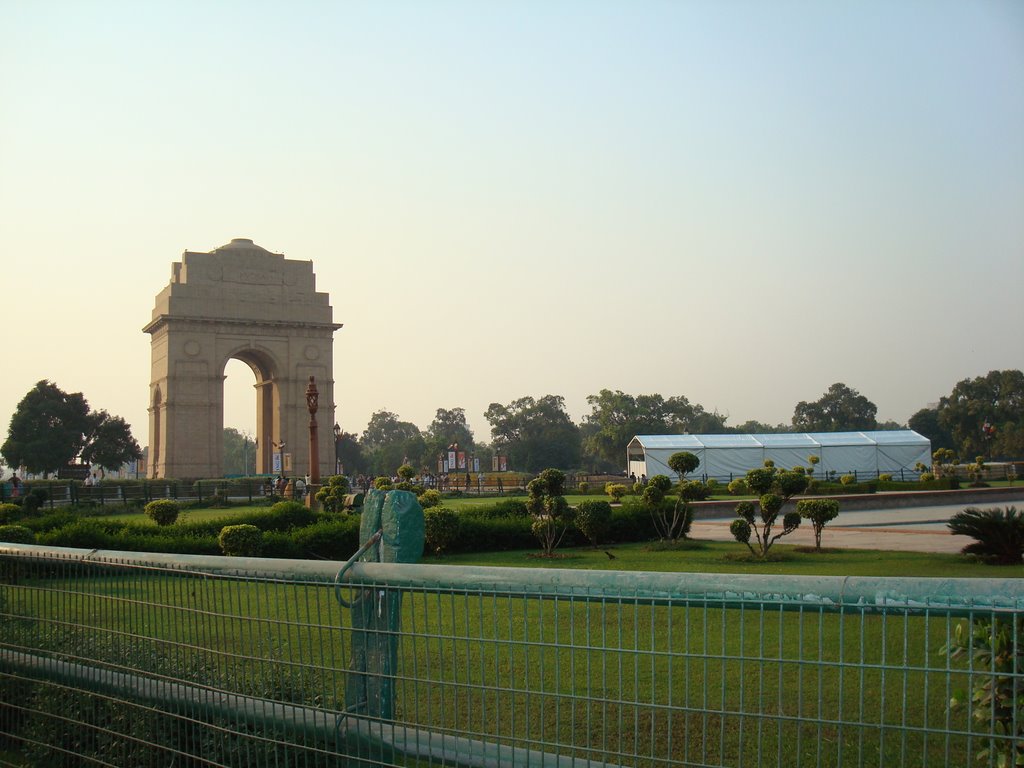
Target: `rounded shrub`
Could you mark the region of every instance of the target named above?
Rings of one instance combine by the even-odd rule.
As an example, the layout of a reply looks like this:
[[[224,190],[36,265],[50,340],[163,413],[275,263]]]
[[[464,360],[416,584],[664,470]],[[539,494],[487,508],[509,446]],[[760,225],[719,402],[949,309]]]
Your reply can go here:
[[[422,508],[426,509],[439,506],[441,502],[442,496],[438,490],[430,488],[425,490],[418,496],[418,500]]]
[[[176,501],[168,499],[159,499],[147,503],[144,509],[145,514],[159,526],[165,526],[172,525],[176,522],[180,512],[180,505]]]
[[[647,486],[656,488],[662,492],[663,494],[668,492],[672,486],[672,482],[666,475],[658,474],[651,477]]]
[[[892,482],[893,478],[892,474],[888,473],[883,473],[878,476],[878,481],[888,482]]]
[[[384,476],[380,476],[374,479],[373,484],[374,488],[381,490],[391,490],[393,486],[391,479]]]
[[[577,487],[578,491],[581,495],[585,495],[589,493],[589,483],[585,482],[579,482]]]
[[[312,524],[315,519],[315,513],[303,504],[296,501],[279,501],[269,509],[275,523],[274,527],[279,530],[286,530],[291,528],[302,527]]]
[[[599,539],[604,537],[609,529],[612,513],[611,503],[596,500],[592,501],[582,501],[577,507],[574,522],[578,530],[596,547]]]
[[[0,542],[23,544],[31,544],[35,543],[35,535],[29,528],[19,525],[0,525]]]
[[[443,507],[432,507],[424,511],[424,527],[425,539],[428,546],[435,554],[439,555],[451,546],[458,536],[460,525],[459,515],[453,510]]]
[[[21,508],[19,505],[11,503],[0,503],[0,524],[4,524],[19,517],[21,513]]]
[[[254,557],[259,555],[262,548],[262,533],[256,526],[244,524],[226,526],[222,528],[218,537],[218,543],[223,553],[228,556],[243,557]]]
[[[608,483],[605,487],[605,491],[612,499],[612,503],[619,503],[628,490],[624,484]]]
[[[930,482],[935,480],[935,475],[930,472],[922,472],[919,477],[919,480],[923,482]]]
[[[733,495],[746,495],[749,491],[747,484],[744,478],[736,478],[729,482],[727,486],[727,491]]]
[[[845,486],[850,485],[856,482],[855,476],[851,474],[845,474],[840,477],[840,483]]]

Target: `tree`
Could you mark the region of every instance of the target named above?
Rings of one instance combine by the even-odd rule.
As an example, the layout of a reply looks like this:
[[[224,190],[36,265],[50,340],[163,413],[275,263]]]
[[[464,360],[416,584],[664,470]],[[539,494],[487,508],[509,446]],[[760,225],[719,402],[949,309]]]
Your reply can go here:
[[[565,474],[556,469],[550,468],[544,470],[527,485],[528,494],[527,507],[534,519],[531,527],[533,532],[540,542],[545,556],[553,556],[575,514],[564,498]]]
[[[130,433],[130,427],[122,418],[110,416],[106,411],[92,412],[82,393],[68,394],[49,381],[41,380],[29,391],[19,404],[11,420],[7,438],[0,449],[5,461],[12,467],[23,466],[30,472],[46,474],[56,471],[77,459],[109,469],[115,469],[125,463],[142,457],[142,451]]]
[[[384,476],[391,476],[399,466],[405,463],[411,463],[415,466],[421,466],[424,457],[425,445],[424,439],[418,427],[410,422],[401,421],[396,414],[384,410],[373,413],[361,440],[370,474]]]
[[[694,453],[683,451],[674,453],[668,458],[668,466],[678,474],[681,483],[685,475],[697,469],[700,463],[700,459]]]
[[[961,456],[986,455],[993,457],[1015,458],[1024,455],[1024,385],[1024,373],[1020,370],[993,370],[984,376],[960,381],[949,395],[940,399],[938,410],[939,423],[950,432],[954,448]]]
[[[363,451],[356,434],[342,431],[335,440],[336,461],[340,464],[341,472],[352,475],[364,472],[367,468],[366,461],[363,455]]]
[[[791,426],[783,424],[772,425],[754,420],[749,420],[734,427],[733,431],[740,434],[764,434],[783,433],[791,431]]]
[[[579,467],[581,452],[581,436],[579,427],[572,421],[565,409],[563,396],[546,395],[537,400],[529,396],[516,399],[507,406],[492,402],[484,415],[490,424],[494,445],[502,448],[514,468],[535,473],[544,467],[558,467],[569,469]]]
[[[797,502],[797,511],[803,519],[810,519],[814,532],[816,549],[821,550],[821,534],[824,526],[839,514],[839,501],[832,499],[820,499],[802,499]]]
[[[700,404],[691,404],[685,396],[664,397],[659,394],[631,396],[618,390],[603,389],[596,395],[589,395],[586,400],[592,408],[592,413],[585,417],[585,425],[590,425],[584,447],[610,467],[621,467],[624,460],[626,446],[635,435],[652,434],[679,434],[687,432],[725,432],[725,417],[715,413],[709,414]]]
[[[251,476],[255,474],[256,447],[254,441],[246,434],[234,428],[228,427],[223,429],[223,465],[225,475],[232,475]]]
[[[464,408],[445,409],[438,407],[434,419],[426,430],[424,450],[424,458],[426,462],[436,458],[450,446],[457,443],[460,451],[469,452],[474,448],[474,437],[466,421]]]
[[[954,445],[952,436],[947,428],[940,424],[938,408],[923,408],[913,414],[908,421],[909,428],[929,439],[933,450],[944,448],[952,449]]]
[[[782,531],[772,536],[772,532],[779,513],[787,501],[808,488],[809,480],[805,474],[789,471],[780,471],[772,465],[746,472],[746,484],[751,491],[760,494],[757,510],[751,501],[740,501],[736,507],[737,518],[730,525],[730,531],[736,540],[747,545],[752,554],[761,558],[767,557],[770,548],[778,539],[795,531],[800,526],[801,516],[797,511],[784,514]],[[751,543],[752,534],[757,545],[757,550]]]
[[[793,427],[799,431],[816,432],[829,432],[871,430],[876,428],[877,406],[857,391],[842,383],[836,383],[831,386],[819,400],[809,403],[805,401],[799,402],[795,408],[792,420]]]

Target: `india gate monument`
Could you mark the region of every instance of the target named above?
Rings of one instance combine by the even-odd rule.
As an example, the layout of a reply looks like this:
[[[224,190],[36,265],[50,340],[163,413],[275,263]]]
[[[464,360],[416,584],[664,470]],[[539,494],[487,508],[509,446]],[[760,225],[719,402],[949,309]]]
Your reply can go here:
[[[189,479],[219,477],[223,475],[224,373],[227,362],[233,358],[248,364],[255,376],[257,423],[256,473],[273,473],[278,465],[285,474],[301,475],[309,471],[309,421],[305,393],[310,376],[314,376],[320,397],[318,435],[320,476],[332,475],[334,468],[333,424],[335,419],[333,368],[333,333],[342,326],[334,322],[328,294],[316,291],[312,261],[289,260],[241,237],[208,253],[185,251],[180,262],[173,262],[170,282],[156,297],[151,320],[142,330],[151,335],[152,367],[149,400],[149,446],[148,477]]]

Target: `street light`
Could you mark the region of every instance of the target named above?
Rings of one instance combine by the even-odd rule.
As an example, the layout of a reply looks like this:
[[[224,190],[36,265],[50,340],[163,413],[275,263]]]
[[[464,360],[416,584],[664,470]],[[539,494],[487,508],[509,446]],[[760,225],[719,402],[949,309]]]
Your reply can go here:
[[[336,422],[333,427],[333,431],[335,444],[335,475],[341,475],[341,458],[340,451],[342,432],[340,425]]]

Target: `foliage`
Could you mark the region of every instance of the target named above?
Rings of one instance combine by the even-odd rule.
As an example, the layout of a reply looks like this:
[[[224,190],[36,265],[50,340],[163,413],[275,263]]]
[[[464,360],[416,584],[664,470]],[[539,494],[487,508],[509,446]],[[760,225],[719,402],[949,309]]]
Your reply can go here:
[[[315,513],[303,504],[292,500],[276,502],[269,510],[270,515],[275,519],[275,527],[279,530],[286,530],[311,524],[315,518]]]
[[[4,524],[17,518],[22,512],[20,505],[12,503],[0,503],[0,524]]]
[[[880,473],[877,479],[881,482],[890,482],[894,479],[891,473]]]
[[[403,464],[397,468],[396,473],[399,478],[404,481],[407,482],[411,481],[416,475],[416,470],[410,464]]]
[[[250,477],[255,475],[256,455],[257,451],[255,442],[249,435],[231,427],[223,428],[223,466],[225,475],[234,475]]]
[[[923,482],[930,482],[935,480],[935,475],[930,472],[922,472],[919,476],[919,480]]]
[[[386,476],[379,476],[374,479],[373,484],[374,488],[380,490],[390,490],[393,488],[393,484],[390,478]]]
[[[745,481],[750,492],[760,495],[767,493],[771,490],[774,484],[777,471],[773,468],[766,467],[749,470],[746,474]]]
[[[688,474],[698,468],[700,464],[700,460],[694,453],[683,451],[674,453],[670,456],[667,463],[672,470],[678,474],[680,481]]]
[[[425,490],[418,496],[418,500],[422,508],[425,509],[436,507],[440,505],[442,498],[441,494],[438,490],[430,488]]]
[[[579,482],[577,488],[578,494],[585,495],[589,493],[589,483],[585,482]]]
[[[166,526],[173,525],[177,520],[180,510],[180,506],[178,502],[170,499],[159,499],[147,503],[144,509],[145,514],[159,526]]]
[[[912,415],[908,421],[908,427],[931,441],[932,449],[947,448],[954,448],[953,437],[947,428],[940,423],[938,408],[923,408]]]
[[[807,473],[808,475],[813,476],[817,466],[820,462],[820,457],[816,454],[812,454],[807,457],[807,459],[809,466]]]
[[[389,475],[400,465],[407,462],[417,465],[423,464],[425,457],[425,440],[418,427],[410,422],[401,421],[394,413],[383,410],[374,413],[371,417],[361,439],[363,449],[368,471],[376,475]]]
[[[974,543],[969,544],[962,549],[963,553],[976,555],[988,561],[999,564],[1020,564],[1024,550],[1024,513],[1018,512],[1015,507],[1011,506],[1001,511],[997,508],[986,509],[968,508],[954,515],[950,520],[947,526],[953,534],[965,535],[975,539]]]
[[[243,524],[241,525],[230,525],[222,528],[218,537],[218,543],[223,553],[228,556],[243,557],[258,557],[262,549],[262,533],[256,526]]]
[[[792,420],[793,427],[799,431],[816,432],[830,432],[872,430],[876,428],[877,406],[855,390],[842,383],[837,383],[832,385],[820,399],[812,402],[800,401],[795,408]]]
[[[580,466],[582,440],[580,428],[574,424],[565,409],[564,398],[558,395],[546,395],[538,399],[527,396],[515,400],[507,405],[492,402],[484,414],[491,426],[491,433],[494,444],[507,454],[512,466],[532,473],[549,466],[568,468]]]
[[[649,479],[647,487],[651,487],[655,488],[663,494],[667,493],[672,488],[672,481],[666,476],[658,473]]]
[[[677,491],[680,497],[686,502],[701,501],[705,500],[711,495],[712,489],[710,482],[706,484],[698,480],[692,480],[690,481],[684,481],[679,484]]]
[[[781,496],[769,493],[761,496],[757,511],[752,502],[745,500],[738,503],[736,507],[737,518],[730,526],[730,530],[736,540],[747,545],[752,554],[762,559],[766,558],[771,547],[778,539],[795,531],[799,526],[801,517],[798,512],[790,512],[783,516],[783,530],[772,537],[772,531],[784,502]],[[751,542],[752,535],[757,546],[756,550]]]
[[[565,474],[556,469],[550,468],[544,470],[527,485],[528,497],[527,506],[533,518],[531,529],[539,541],[545,556],[553,556],[572,520],[573,511],[564,498]]]
[[[983,454],[995,457],[1024,456],[1024,372],[1014,369],[989,371],[985,376],[959,381],[949,395],[940,399],[938,409],[938,423],[950,432],[952,439],[952,446],[960,455],[969,456]]]
[[[840,477],[840,483],[845,486],[848,486],[856,482],[856,477],[852,474],[845,474]]]
[[[659,394],[633,396],[622,392],[603,389],[596,395],[588,395],[587,400],[593,411],[584,419],[587,435],[584,444],[587,451],[602,459],[613,467],[619,465],[624,448],[635,435],[697,433],[717,433],[726,431],[724,417],[717,413],[708,413],[700,404],[691,404],[685,396],[664,397]]]
[[[448,508],[442,507],[433,507],[424,511],[425,540],[427,545],[435,554],[440,555],[457,539],[459,533],[460,521],[458,513]]]
[[[671,502],[666,501],[666,492],[671,486],[671,482],[664,475],[656,475],[644,489],[642,496],[643,502],[649,509],[657,535],[663,541],[675,542],[680,538],[686,538],[692,521],[692,509],[682,492]],[[655,481],[663,477],[668,486],[661,482]],[[697,485],[704,486],[698,481]]]
[[[438,408],[435,413],[435,418],[427,428],[425,438],[423,463],[436,458],[439,454],[453,444],[458,444],[460,451],[470,452],[474,447],[474,436],[467,423],[464,408],[458,408],[448,409]]]
[[[611,482],[605,484],[605,493],[611,497],[613,503],[619,503],[626,494],[627,492],[627,488],[625,484],[609,483]]]
[[[0,525],[0,542],[23,544],[31,544],[35,543],[35,535],[31,529],[25,526],[24,525]]]
[[[633,483],[630,489],[634,495],[641,495],[646,485],[638,480],[637,482]]]
[[[999,618],[979,617],[957,625],[952,643],[941,651],[948,654],[952,660],[970,656],[969,666],[973,671],[972,679],[974,686],[969,700],[973,719],[983,731],[991,728],[999,738],[990,739],[988,747],[978,752],[976,759],[986,765],[1005,767],[1024,765],[1024,681],[1024,618]],[[967,692],[957,691],[951,699],[951,708],[956,709],[968,703]]]
[[[839,502],[833,499],[802,499],[797,502],[796,510],[802,518],[810,520],[814,531],[816,549],[821,549],[821,536],[822,530],[827,523],[837,517],[839,510]]]
[[[7,439],[0,448],[0,454],[9,466],[25,466],[28,471],[45,474],[54,472],[80,458],[84,462],[111,469],[142,457],[141,448],[131,435],[129,426],[122,418],[112,416],[105,411],[93,412],[81,392],[68,394],[47,380],[41,380],[20,401],[10,423]]]
[[[732,495],[745,495],[749,493],[749,489],[744,478],[736,478],[728,483],[727,488],[728,492]]]
[[[335,459],[342,474],[347,473],[352,474],[365,472],[367,468],[367,463],[363,453],[363,449],[358,440],[358,435],[343,431],[335,439]]]
[[[350,494],[349,480],[343,475],[332,475],[316,492],[315,499],[324,511],[334,513],[346,511],[346,496]]]
[[[604,537],[607,532],[611,522],[612,508],[608,501],[588,500],[582,502],[577,506],[574,521],[576,528],[596,547],[600,539]]]

